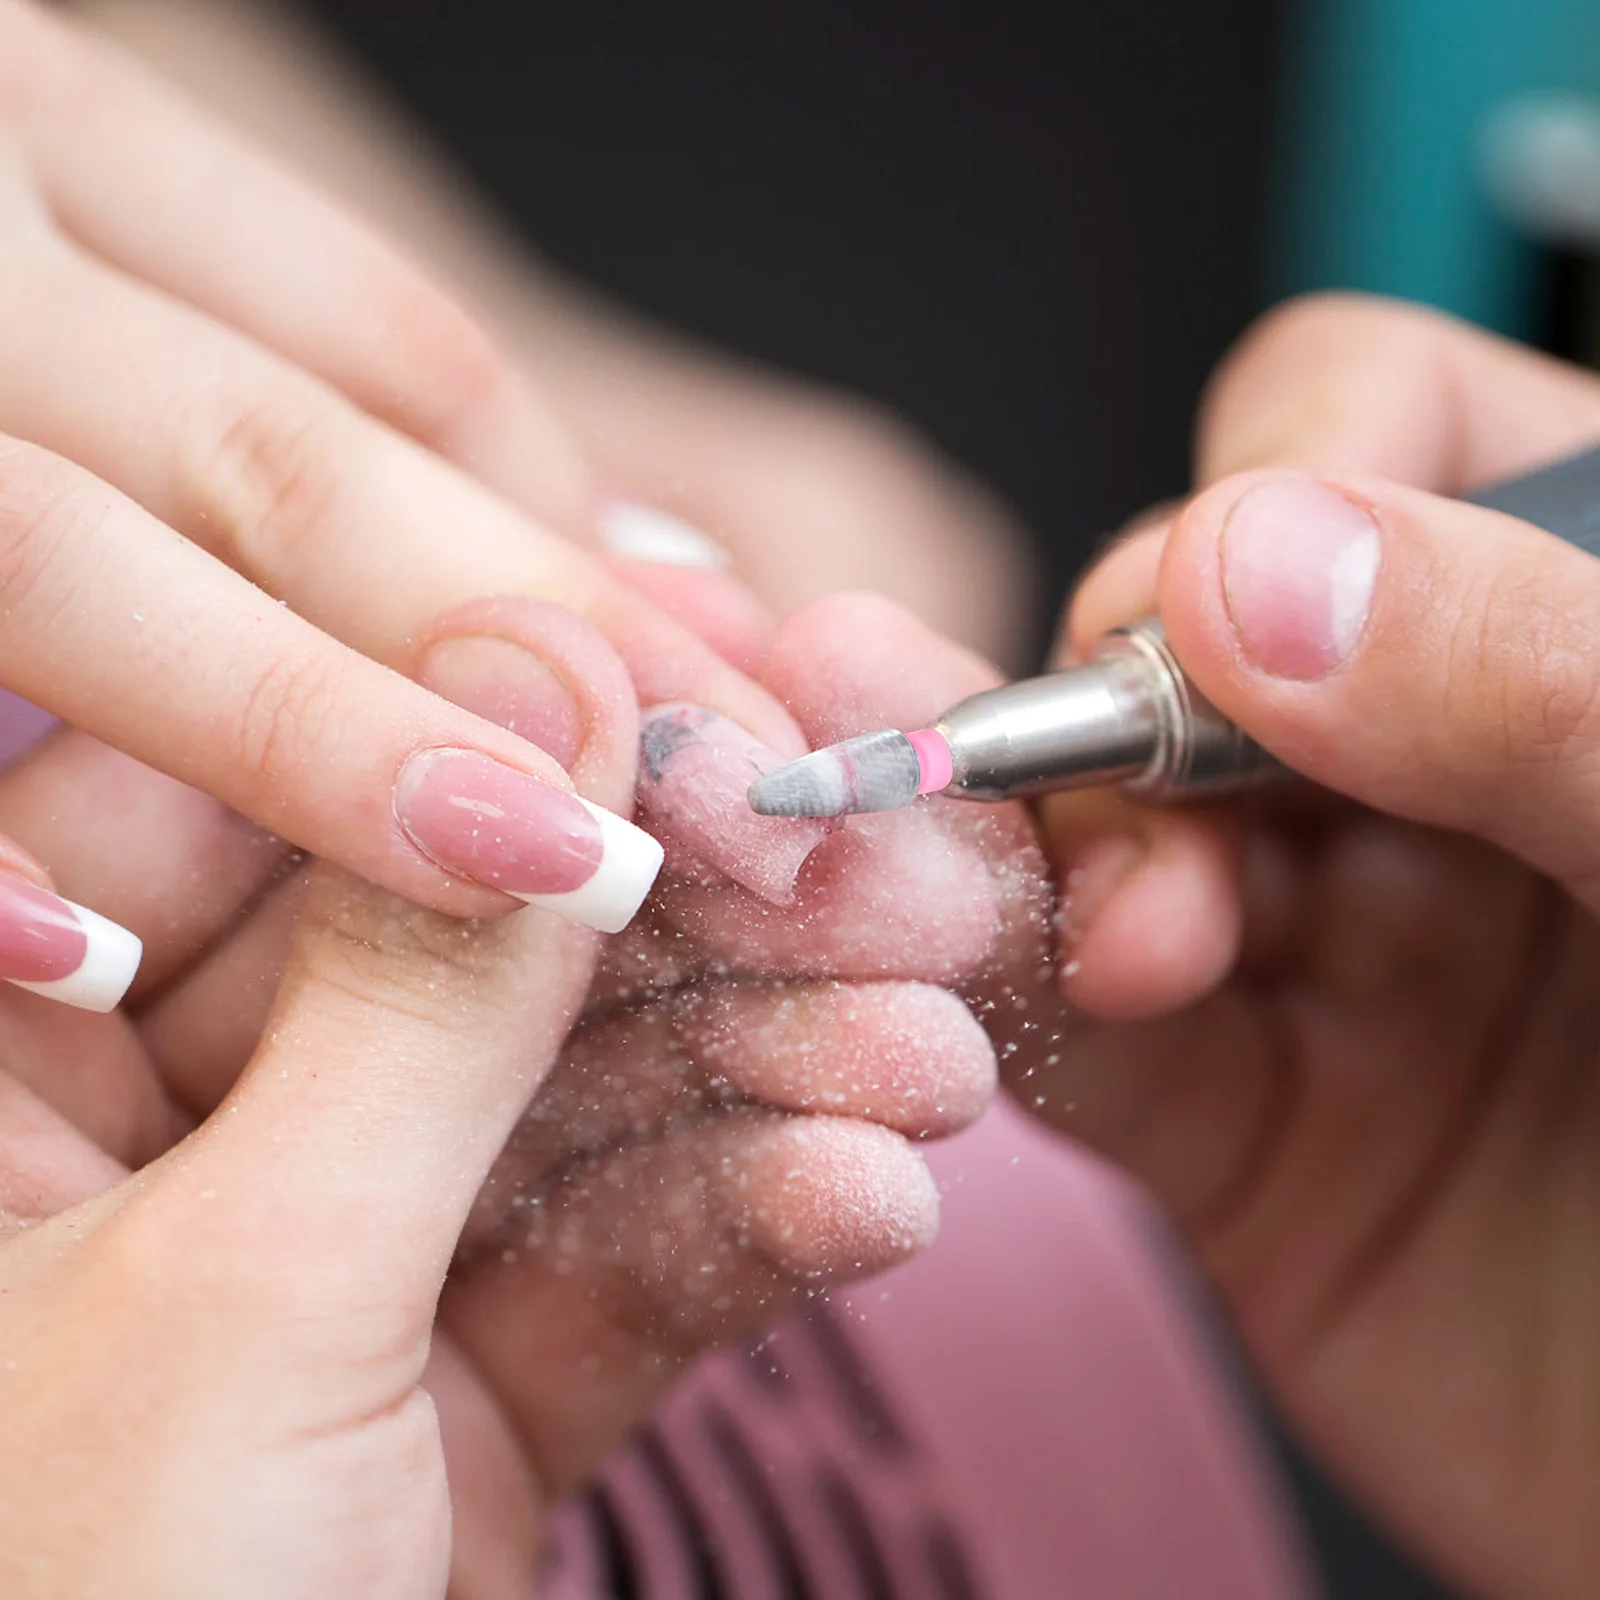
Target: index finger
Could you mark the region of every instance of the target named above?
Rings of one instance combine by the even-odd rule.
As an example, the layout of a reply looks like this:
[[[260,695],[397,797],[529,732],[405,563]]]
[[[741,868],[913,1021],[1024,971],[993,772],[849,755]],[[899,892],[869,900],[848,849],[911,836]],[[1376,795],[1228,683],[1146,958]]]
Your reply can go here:
[[[1197,479],[1201,486],[1236,472],[1267,466],[1291,466],[1380,477],[1450,495],[1537,465],[1600,438],[1600,380],[1585,372],[1426,308],[1372,297],[1338,293],[1292,301],[1260,320],[1216,370],[1203,404],[1197,432]]]

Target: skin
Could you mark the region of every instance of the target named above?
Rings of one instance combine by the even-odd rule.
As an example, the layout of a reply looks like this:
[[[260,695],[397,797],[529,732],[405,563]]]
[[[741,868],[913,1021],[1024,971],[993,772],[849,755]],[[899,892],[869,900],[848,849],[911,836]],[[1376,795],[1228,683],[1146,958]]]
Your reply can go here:
[[[74,731],[64,731],[0,778],[0,828],[55,861],[58,889],[91,896],[148,940],[138,990],[121,1013],[95,1018],[1,987],[0,1198],[21,1255],[0,1258],[0,1390],[14,1360],[27,1394],[0,1414],[2,1586],[20,1596],[90,1593],[112,1567],[126,1595],[211,1594],[240,1561],[260,1567],[264,1593],[440,1594],[511,1600],[533,1581],[543,1506],[582,1479],[707,1343],[749,1333],[827,1284],[895,1264],[932,1237],[937,1199],[913,1143],[963,1127],[987,1102],[996,1077],[992,1045],[946,982],[983,983],[1027,927],[1040,960],[1047,925],[1043,866],[1019,807],[975,836],[959,807],[831,840],[803,870],[796,907],[776,910],[697,865],[663,883],[634,927],[606,941],[529,912],[492,924],[456,924],[312,867],[213,801]],[[861,596],[820,603],[771,631],[761,671],[814,739],[863,709],[898,715],[907,697],[993,677],[886,602]],[[617,806],[633,782],[635,712],[622,662],[571,614],[524,601],[517,636],[575,691],[583,732],[570,770],[582,793]],[[849,638],[879,634],[906,676],[850,662]],[[269,1492],[278,1508],[265,1560],[241,1510]],[[893,889],[908,936],[890,945],[879,923],[884,889]],[[111,1319],[122,1332],[114,1348],[70,1336]],[[390,1234],[392,1278],[370,1279],[367,1259]],[[403,1326],[370,1316],[405,1281]],[[996,878],[989,848],[1031,871]],[[812,669],[829,648],[839,665],[824,684]]]
[[[587,535],[597,499],[580,443],[494,342],[442,288],[348,215],[174,96],[91,34],[20,0],[4,0],[0,23],[0,297],[27,311],[8,318],[0,396],[0,580],[8,607],[0,681],[81,728],[214,796],[269,830],[413,899],[459,915],[504,915],[512,901],[444,872],[412,846],[392,816],[395,777],[416,751],[440,747],[476,749],[563,787],[567,778],[545,751],[415,683],[417,639],[445,610],[493,595],[532,595],[567,606],[612,640],[646,700],[690,699],[722,712],[778,748],[800,748],[793,721],[708,644],[666,615],[569,535]]]
[[[262,1594],[443,1594],[511,1600],[534,1581],[542,1506],[580,1480],[706,1342],[748,1333],[825,1285],[903,1260],[933,1235],[937,1196],[913,1146],[978,1116],[995,1084],[993,1048],[958,1000],[921,977],[987,965],[1000,919],[981,856],[956,834],[853,844],[853,871],[802,884],[801,933],[772,958],[727,959],[772,909],[705,880],[666,883],[637,927],[609,942],[535,911],[491,923],[455,923],[289,854],[209,799],[69,730],[0,779],[0,817],[9,833],[49,851],[73,835],[57,888],[94,889],[151,943],[139,994],[120,1014],[89,1016],[0,989],[8,1056],[0,1084],[0,1587],[17,1596],[93,1594],[114,1570],[119,1595],[216,1594],[247,1570]],[[577,687],[584,734],[570,774],[599,803],[623,804],[634,778],[634,718],[621,661],[569,614],[531,610],[522,637]],[[971,858],[974,882],[945,916],[967,933],[887,963],[842,932],[867,915],[874,849]],[[850,614],[848,601],[797,619],[770,640],[770,670],[793,672]],[[862,677],[794,707],[806,726],[875,687]],[[950,651],[906,622],[906,638],[948,671]],[[68,1339],[63,1330],[112,1327],[118,1339]],[[909,914],[938,921],[938,890]]]
[[[897,601],[939,631],[1011,671],[1023,670],[1035,571],[1020,530],[993,494],[942,458],[901,421],[866,402],[710,350],[565,277],[513,235],[419,129],[297,12],[254,0],[83,0],[71,7],[191,97],[384,230],[488,325],[549,414],[577,441],[595,494],[622,496],[678,514],[728,548],[740,578],[779,616],[840,590],[871,590]],[[676,616],[677,574],[629,566],[627,575]],[[589,528],[563,522],[580,541],[592,538]],[[529,463],[535,485],[548,470]]]
[[[1339,297],[1290,306],[1252,332],[1215,377],[1201,418],[1198,497],[1128,537],[1083,584],[1063,635],[1063,657],[1118,620],[1159,608],[1179,655],[1205,694],[1317,785],[1219,809],[1145,812],[1106,798],[1053,800],[1043,814],[1066,894],[1065,1039],[1021,1061],[1014,1087],[1047,1122],[1107,1153],[1152,1188],[1187,1231],[1281,1408],[1308,1443],[1386,1523],[1469,1593],[1519,1600],[1591,1594],[1600,1562],[1593,1531],[1600,1399],[1593,1358],[1600,1316],[1596,974],[1594,631],[1600,567],[1522,523],[1442,499],[1600,438],[1600,382],[1425,311]],[[1318,678],[1269,673],[1238,631],[1221,570],[1229,512],[1254,486],[1308,476],[1371,511],[1383,546],[1370,620],[1346,662]]]
[[[1103,798],[1054,801],[1042,813],[1065,901],[1060,973],[1040,973],[1037,898],[1001,906],[984,958],[956,974],[1000,1040],[1018,1096],[1053,1125],[1109,1154],[1154,1190],[1189,1234],[1286,1416],[1375,1513],[1471,1593],[1512,1597],[1585,1595],[1593,1586],[1594,1274],[1592,818],[1591,566],[1513,524],[1435,498],[1594,439],[1600,408],[1592,380],[1427,315],[1353,300],[1292,308],[1249,337],[1216,380],[1200,430],[1200,498],[1119,547],[1081,590],[1062,644],[1064,658],[1107,626],[1158,605],[1190,670],[1207,694],[1327,791],[1269,796],[1219,812],[1144,813]],[[761,568],[762,511],[697,443],[697,425],[744,415],[791,425],[809,413],[771,404],[775,391],[627,327],[475,246],[460,253],[533,369],[577,374],[565,412],[613,480],[646,499],[666,468],[688,473],[693,510],[785,599],[782,576]],[[1289,683],[1262,672],[1234,634],[1216,567],[1222,527],[1250,472],[1309,469],[1376,513],[1386,542],[1374,626],[1348,664],[1322,682]],[[838,614],[804,643],[830,662],[881,640],[939,684],[980,686],[984,673],[928,646],[908,620],[840,633]],[[844,687],[807,725],[814,740],[877,721],[916,722],[917,690],[881,661],[883,688]],[[274,961],[225,954],[185,967],[196,941],[177,929],[171,991],[141,1028],[209,980],[226,993],[259,991]],[[773,971],[792,975],[808,961],[747,904],[702,951],[760,948]],[[162,1115],[194,1116],[207,1096],[167,1088],[161,1065],[184,1051],[167,1043],[140,1059],[155,1109],[144,1149],[160,1146]],[[594,992],[614,999],[636,969],[692,985],[671,944],[637,940]],[[1026,839],[1014,817],[944,821],[998,869]],[[821,435],[847,459],[855,436],[875,471],[886,453],[876,421],[833,410]],[[251,871],[219,813],[185,831],[170,860],[201,840],[243,878]],[[702,930],[701,884],[671,888],[650,926]],[[763,670],[781,695],[805,674],[779,654]],[[245,898],[216,895],[202,947]],[[424,218],[440,192],[424,183],[403,201]],[[180,916],[148,889],[151,927]],[[218,1059],[235,1064],[250,1048],[229,1033]],[[225,1007],[192,1007],[196,1038]],[[754,661],[762,629],[752,623],[738,648]],[[271,895],[243,926],[270,929]],[[42,806],[35,849],[54,861]]]

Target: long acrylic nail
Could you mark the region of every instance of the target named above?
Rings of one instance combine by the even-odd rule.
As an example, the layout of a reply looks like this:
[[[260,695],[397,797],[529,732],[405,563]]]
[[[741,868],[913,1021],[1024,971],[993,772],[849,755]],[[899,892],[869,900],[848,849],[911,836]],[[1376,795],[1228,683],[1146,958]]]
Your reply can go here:
[[[1230,510],[1221,538],[1220,551],[1224,597],[1237,636],[1246,654],[1268,675],[1311,682],[1326,676],[1345,662],[1360,640],[1369,613],[1381,557],[1381,539],[1375,520],[1351,499],[1309,478],[1271,480],[1249,489]]]
[[[659,510],[627,502],[612,502],[601,511],[599,522],[601,541],[608,553],[624,559],[711,570],[725,569],[731,562],[727,551],[690,524]]]
[[[17,986],[80,1009],[104,1013],[117,1007],[135,976],[142,956],[142,943],[133,933],[104,917],[10,874],[0,874],[0,977]]]
[[[676,703],[650,708],[642,723],[638,805],[659,832],[694,856],[770,902],[785,906],[793,901],[796,878],[805,859],[834,828],[825,820],[766,817],[752,811],[747,798],[751,782],[786,759],[730,720],[694,704]]]
[[[443,868],[607,933],[619,932],[630,921],[655,881],[662,859],[662,847],[649,835],[617,815],[476,751],[436,748],[414,755],[401,771],[395,787],[395,818],[417,849]]]

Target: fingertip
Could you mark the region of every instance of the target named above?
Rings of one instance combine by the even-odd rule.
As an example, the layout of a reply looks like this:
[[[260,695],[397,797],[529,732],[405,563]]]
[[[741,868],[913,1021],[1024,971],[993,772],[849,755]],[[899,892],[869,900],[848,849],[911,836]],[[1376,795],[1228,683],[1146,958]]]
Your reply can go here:
[[[753,1241],[783,1271],[806,1279],[828,1278],[884,1270],[926,1249],[937,1233],[939,1209],[938,1189],[925,1162],[903,1137],[877,1124],[838,1117],[802,1117],[777,1120],[751,1144],[736,1172],[729,1175],[744,1225]]]
[[[1173,513],[1165,510],[1156,522],[1140,519],[1113,542],[1081,581],[1071,598],[1052,656],[1052,665],[1061,666],[1086,658],[1104,633],[1154,611],[1158,575]]]
[[[1064,878],[1060,959],[1062,991],[1075,1009],[1104,1020],[1136,1020],[1179,1010],[1198,1001],[1225,980],[1238,959],[1243,927],[1236,846],[1219,827],[1185,817],[1156,828],[1147,840],[1100,839],[1085,852],[1086,867],[1069,866]],[[1079,922],[1074,915],[1074,872],[1087,873],[1098,902]],[[1095,874],[1116,873],[1110,884],[1092,882]]]

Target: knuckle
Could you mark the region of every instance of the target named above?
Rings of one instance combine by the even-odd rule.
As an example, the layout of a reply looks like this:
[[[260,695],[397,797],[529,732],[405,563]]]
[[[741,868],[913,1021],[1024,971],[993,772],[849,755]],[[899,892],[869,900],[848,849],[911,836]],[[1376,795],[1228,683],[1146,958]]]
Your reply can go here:
[[[1497,743],[1491,755],[1505,768],[1592,766],[1600,752],[1600,682],[1593,630],[1530,575],[1502,571],[1490,576],[1456,629],[1449,653],[1450,682],[1471,685],[1471,704],[1466,710],[1468,725],[1488,731]]]
[[[387,343],[391,421],[423,444],[450,458],[460,456],[474,438],[516,407],[524,384],[514,361],[485,329],[446,294],[421,277],[402,270],[387,292],[388,307],[382,323],[392,331]]]
[[[404,1019],[427,1030],[451,1034],[459,1027],[463,998],[470,995],[474,1016],[483,1021],[497,1009],[515,1009],[517,963],[509,958],[508,941],[516,935],[501,924],[464,921],[436,913],[344,874],[323,872],[302,920],[300,956],[304,971],[324,994],[335,993],[364,1009]],[[503,977],[510,986],[502,993],[495,976]]]
[[[299,557],[315,561],[319,532],[329,525],[344,492],[345,473],[341,470],[343,428],[334,409],[320,404],[299,405],[279,395],[270,400],[247,402],[225,421],[196,480],[205,485],[209,513],[224,527],[246,568],[266,566],[283,576],[292,573]]]
[[[293,646],[270,660],[252,682],[236,721],[234,755],[238,769],[254,787],[276,794],[304,780],[310,751],[338,749],[343,739],[346,705],[340,673],[323,648],[316,642]]]
[[[101,538],[109,512],[111,491],[89,492],[95,482],[63,461],[31,445],[11,442],[0,448],[0,601],[11,620],[26,614],[30,631],[47,630],[54,618],[72,606],[78,587],[74,572],[91,571],[96,564],[92,547]]]

